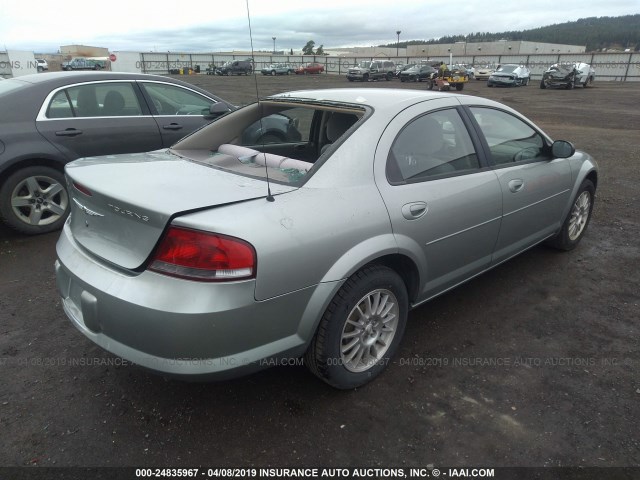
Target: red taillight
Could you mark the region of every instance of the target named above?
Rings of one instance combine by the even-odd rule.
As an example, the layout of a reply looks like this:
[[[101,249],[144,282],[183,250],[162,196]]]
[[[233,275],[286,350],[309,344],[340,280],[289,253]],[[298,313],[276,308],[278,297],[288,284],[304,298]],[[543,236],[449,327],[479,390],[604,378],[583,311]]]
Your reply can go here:
[[[74,181],[73,184],[74,188],[84,194],[88,196],[92,196],[92,192],[86,187]]]
[[[248,243],[240,239],[223,235],[177,227],[170,227],[161,241],[150,266],[150,270],[169,275],[189,279],[203,281],[228,281],[252,278],[255,276],[256,256],[254,248]]]

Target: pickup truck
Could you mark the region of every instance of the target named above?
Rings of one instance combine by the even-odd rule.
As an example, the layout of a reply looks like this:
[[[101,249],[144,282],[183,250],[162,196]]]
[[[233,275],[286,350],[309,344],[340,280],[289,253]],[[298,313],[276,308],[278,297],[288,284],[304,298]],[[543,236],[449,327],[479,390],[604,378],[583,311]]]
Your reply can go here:
[[[83,58],[75,58],[68,62],[64,62],[62,65],[62,69],[66,71],[75,70],[100,70],[105,68],[105,61]]]

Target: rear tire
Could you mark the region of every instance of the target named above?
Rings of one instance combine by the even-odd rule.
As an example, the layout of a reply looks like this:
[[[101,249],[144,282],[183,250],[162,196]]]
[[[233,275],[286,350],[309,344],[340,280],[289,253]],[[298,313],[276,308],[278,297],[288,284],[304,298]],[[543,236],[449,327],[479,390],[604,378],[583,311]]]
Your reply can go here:
[[[586,231],[591,218],[594,204],[595,194],[595,185],[589,180],[584,180],[579,189],[573,201],[569,212],[563,224],[561,229],[556,236],[548,240],[546,243],[555,248],[566,251],[574,249],[578,244]]]
[[[61,229],[69,214],[70,208],[69,198],[63,173],[51,167],[39,166],[34,166],[21,169],[10,175],[0,188],[0,218],[9,226],[19,232],[30,235],[46,233]]]
[[[396,272],[384,266],[374,265],[362,269],[350,277],[339,290],[327,308],[321,320],[315,335],[305,355],[305,362],[310,371],[333,387],[341,389],[350,389],[359,387],[371,381],[384,370],[397,350],[405,329],[409,302],[405,284]]]

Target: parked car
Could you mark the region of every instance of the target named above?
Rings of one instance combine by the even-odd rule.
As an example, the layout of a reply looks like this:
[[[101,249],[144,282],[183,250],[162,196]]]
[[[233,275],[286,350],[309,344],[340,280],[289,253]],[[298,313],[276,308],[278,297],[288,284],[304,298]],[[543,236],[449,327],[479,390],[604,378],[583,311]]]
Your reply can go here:
[[[559,63],[551,66],[544,72],[541,80],[540,87],[542,89],[549,87],[555,87],[571,89],[577,86],[581,85],[585,88],[595,80],[595,71],[591,65],[584,63]]]
[[[395,77],[399,78],[401,73],[404,71],[413,67],[417,64],[413,63],[410,63],[406,65],[405,65],[401,63],[396,63],[394,77]]]
[[[483,67],[474,67],[473,73],[473,77],[477,80],[488,80],[492,73],[493,74],[495,70],[493,67],[489,66],[485,66]]]
[[[219,75],[229,76],[230,75],[250,75],[253,71],[253,65],[251,61],[247,60],[235,60],[224,63],[221,67],[216,69],[216,74]]]
[[[525,86],[529,84],[530,80],[530,71],[525,65],[507,64],[499,66],[495,72],[491,74],[487,82],[487,87],[500,86]]]
[[[430,79],[432,75],[437,73],[437,70],[435,68],[428,65],[417,65],[401,72],[399,76],[401,82],[405,82],[410,81],[414,82],[418,81],[420,82],[425,81]]]
[[[70,198],[63,175],[64,164],[77,158],[109,154],[143,152],[169,147],[181,138],[236,107],[206,91],[192,85],[166,77],[151,75],[104,72],[54,72],[46,75],[28,75],[5,81],[0,86],[0,111],[4,112],[0,119],[0,219],[18,231],[28,234],[44,233],[61,228],[69,212]],[[280,116],[275,119],[271,118],[251,130],[252,140],[267,143],[284,139],[297,140],[300,135],[288,118]]]
[[[47,60],[41,59],[36,59],[36,63],[37,71],[40,72],[46,71],[49,69]]]
[[[285,64],[272,64],[268,65],[261,69],[261,73],[264,75],[289,75],[291,70],[289,66]]]
[[[355,81],[353,80],[364,81],[384,79],[390,81],[393,77],[395,73],[395,62],[388,60],[366,60],[360,62],[356,67],[349,68],[347,76],[348,81]]]
[[[106,62],[99,60],[84,58],[75,58],[68,62],[62,62],[62,70],[68,71],[77,70],[101,70],[105,68]]]
[[[372,89],[331,89],[278,94],[230,113],[162,152],[78,160],[66,166],[72,213],[57,244],[56,276],[64,310],[74,325],[93,342],[119,356],[153,370],[193,379],[227,378],[302,356],[311,371],[336,388],[353,388],[365,384],[382,372],[396,353],[406,326],[408,311],[545,240],[564,251],[576,247],[586,231],[591,215],[598,176],[595,160],[566,141],[552,141],[540,128],[511,108],[487,99],[429,91]],[[244,131],[266,115],[284,115],[301,129],[300,141],[266,145],[243,143]]]
[[[467,74],[469,78],[473,78],[474,76],[474,67],[463,63],[461,64],[457,64],[453,65],[453,70],[458,71],[463,71]]]
[[[297,68],[295,71],[296,74],[318,74],[324,72],[324,66],[318,63],[308,63],[305,65],[303,65]]]

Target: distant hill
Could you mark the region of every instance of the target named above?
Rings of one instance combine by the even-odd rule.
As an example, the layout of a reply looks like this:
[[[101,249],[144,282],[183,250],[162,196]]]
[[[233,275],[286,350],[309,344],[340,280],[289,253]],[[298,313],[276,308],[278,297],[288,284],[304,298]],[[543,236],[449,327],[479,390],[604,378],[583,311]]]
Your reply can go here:
[[[599,51],[605,49],[630,49],[634,51],[640,51],[640,14],[615,17],[593,17],[521,31],[510,31],[495,33],[481,32],[464,35],[443,36],[437,39],[425,40],[412,40],[404,42],[381,45],[387,47],[404,47],[412,45],[454,43],[460,41],[473,42],[506,40],[578,45],[586,45],[587,51]]]

